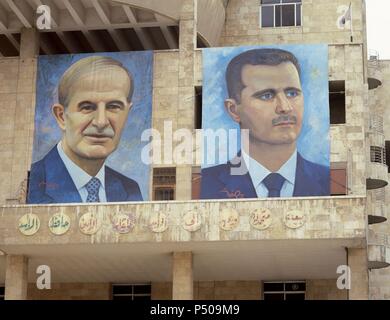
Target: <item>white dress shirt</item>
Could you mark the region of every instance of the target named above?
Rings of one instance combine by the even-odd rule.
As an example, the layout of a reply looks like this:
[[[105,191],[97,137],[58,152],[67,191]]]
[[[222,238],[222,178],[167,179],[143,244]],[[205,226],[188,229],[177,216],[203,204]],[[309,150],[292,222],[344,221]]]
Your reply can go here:
[[[78,191],[83,202],[87,202],[86,201],[88,195],[88,192],[86,188],[86,184],[94,177],[91,176],[74,163],[65,153],[63,150],[61,142],[58,142],[57,148],[59,155],[63,162],[75,185]],[[99,194],[99,198],[100,202],[107,202],[105,187],[105,165],[103,165],[95,177],[100,181]]]
[[[264,186],[263,180],[272,172],[270,171],[258,162],[252,158],[242,149],[242,155],[243,157],[254,187],[255,187],[258,198],[264,198],[268,197],[269,192],[265,185]],[[297,152],[296,149],[289,159],[276,173],[278,173],[285,178],[285,180],[282,186],[280,194],[281,197],[292,197],[294,191],[296,170],[297,164]]]

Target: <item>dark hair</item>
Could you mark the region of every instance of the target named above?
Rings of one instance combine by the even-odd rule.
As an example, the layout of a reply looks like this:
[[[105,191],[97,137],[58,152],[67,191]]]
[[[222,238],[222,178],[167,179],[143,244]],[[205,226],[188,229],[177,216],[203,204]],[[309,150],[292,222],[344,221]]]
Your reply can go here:
[[[299,63],[296,57],[291,53],[287,51],[279,49],[253,49],[240,54],[232,59],[229,64],[226,71],[226,79],[229,97],[236,100],[237,104],[241,102],[241,93],[245,86],[242,81],[242,68],[246,65],[260,65],[277,66],[285,62],[289,62],[293,63],[297,70],[300,77],[301,71]]]

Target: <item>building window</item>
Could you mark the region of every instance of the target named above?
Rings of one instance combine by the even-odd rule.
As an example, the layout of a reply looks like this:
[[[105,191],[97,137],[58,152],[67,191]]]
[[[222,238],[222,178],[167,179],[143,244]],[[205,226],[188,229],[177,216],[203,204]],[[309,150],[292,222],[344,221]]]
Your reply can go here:
[[[115,300],[151,300],[151,284],[145,283],[147,284],[116,284],[112,285],[112,299]]]
[[[154,168],[153,173],[153,200],[174,200],[175,198],[176,173],[176,168]]]
[[[376,146],[371,146],[370,149],[371,162],[385,164],[386,166],[386,153],[385,148],[380,147]]]
[[[297,26],[301,26],[301,16],[302,18],[301,9],[301,0],[261,0],[261,27],[280,27]]]
[[[306,282],[304,281],[289,281],[285,282],[263,282],[263,300],[277,300],[279,301],[284,300],[305,300]]]
[[[331,168],[330,174],[331,180],[331,185],[330,183],[331,189],[331,196],[336,196],[347,195],[347,170],[344,168]]]
[[[201,86],[197,86],[194,90],[195,100],[195,118],[194,116],[195,122],[195,126],[194,124],[195,129],[201,129],[202,127],[202,88]]]
[[[4,286],[0,286],[0,300],[4,300],[5,292],[5,287]]]
[[[329,81],[329,96],[330,118],[330,124],[346,124],[346,106],[345,85],[345,81]]]

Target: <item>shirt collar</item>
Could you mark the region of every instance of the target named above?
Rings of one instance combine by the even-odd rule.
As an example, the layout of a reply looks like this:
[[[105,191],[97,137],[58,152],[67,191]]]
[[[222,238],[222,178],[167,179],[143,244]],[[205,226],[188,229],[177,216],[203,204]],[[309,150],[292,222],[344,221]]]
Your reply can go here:
[[[57,145],[57,149],[60,157],[64,163],[64,164],[72,179],[77,189],[78,190],[82,189],[93,177],[87,173],[78,166],[67,156],[62,147],[62,142],[60,141]],[[103,189],[105,189],[105,165],[103,165],[95,177],[99,180]]]
[[[268,175],[273,172],[270,171],[258,162],[252,158],[243,150],[241,152],[253,183],[256,188]],[[278,173],[284,177],[288,182],[294,185],[295,183],[296,168],[297,162],[297,149],[291,156],[276,173]]]

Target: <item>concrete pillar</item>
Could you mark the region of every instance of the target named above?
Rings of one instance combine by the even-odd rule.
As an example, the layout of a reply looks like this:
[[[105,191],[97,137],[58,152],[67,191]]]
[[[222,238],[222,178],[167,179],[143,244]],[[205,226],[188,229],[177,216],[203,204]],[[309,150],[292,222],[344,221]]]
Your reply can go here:
[[[21,59],[26,59],[33,58],[37,55],[39,54],[39,33],[37,29],[35,28],[23,28],[21,32],[20,56]]]
[[[172,300],[193,300],[193,265],[192,252],[173,252],[173,271],[172,294]]]
[[[194,130],[195,112],[195,92],[194,88],[195,82],[195,51],[197,44],[197,0],[183,0],[181,10],[179,28],[180,28],[179,41],[179,92],[178,96],[177,129],[185,128],[190,130]],[[180,165],[177,167],[176,196],[176,200],[190,200],[192,197],[192,165]]]
[[[29,29],[23,28],[21,32],[21,40],[19,66],[15,99],[16,99],[16,106],[14,124],[15,127],[13,139],[13,148],[11,178],[11,194],[8,198],[10,203],[25,203],[26,194],[26,189],[27,173],[30,168],[32,154],[34,123],[35,97],[36,67],[37,62],[36,57],[39,52],[39,32],[35,29]]]
[[[346,132],[347,136],[346,147],[348,151],[347,155],[348,159],[348,168],[347,166],[349,195],[366,195],[366,166],[361,164],[370,162],[369,147],[365,139],[366,126],[368,123],[369,112],[363,112],[368,109],[367,100],[367,85],[364,84],[363,59],[364,57],[360,43],[357,45],[346,45],[344,50],[345,58],[348,62],[345,66],[346,117]]]
[[[28,271],[28,258],[24,256],[18,255],[8,255],[6,258],[6,266],[5,289],[5,300],[27,300]]]
[[[368,269],[367,252],[366,248],[348,248],[348,264],[351,270],[351,288],[349,291],[349,300],[369,300],[369,284]]]

